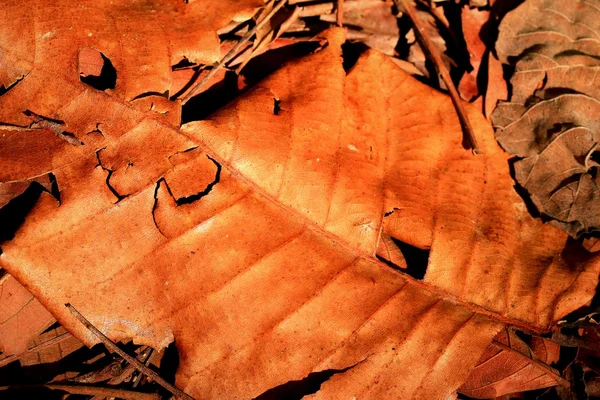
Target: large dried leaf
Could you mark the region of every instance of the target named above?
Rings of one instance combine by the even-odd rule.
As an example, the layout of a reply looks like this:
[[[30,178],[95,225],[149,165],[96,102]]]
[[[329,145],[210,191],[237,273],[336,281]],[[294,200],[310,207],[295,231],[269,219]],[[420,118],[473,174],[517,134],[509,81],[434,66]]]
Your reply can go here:
[[[463,394],[476,398],[496,398],[506,394],[532,390],[559,385],[569,385],[558,372],[548,365],[558,360],[559,346],[550,342],[546,342],[541,338],[533,338],[532,349],[516,335],[514,331],[502,329],[488,348],[469,377],[459,390]]]
[[[327,50],[265,81],[248,94],[204,121],[185,124],[183,130],[208,145],[219,157],[239,170],[280,202],[298,211],[329,232],[373,254],[382,225],[382,214],[388,214],[382,227],[388,235],[420,248],[431,248],[425,281],[452,295],[505,317],[519,320],[532,329],[546,327],[595,292],[598,265],[577,257],[578,244],[567,242],[567,235],[532,218],[513,187],[506,156],[494,142],[488,123],[475,109],[469,107],[469,116],[480,136],[485,155],[475,158],[463,149],[460,125],[449,99],[392,68],[380,69],[379,65],[389,63],[380,55],[372,53],[355,67],[345,80],[341,64]],[[310,67],[315,59],[323,67],[318,70]],[[276,115],[272,112],[275,100],[280,110]],[[422,100],[427,98],[427,107],[422,107]]]
[[[74,5],[55,0],[39,0],[25,4],[16,1],[4,2],[0,7],[0,16],[4,22],[0,34],[0,87],[13,87],[3,97],[0,121],[24,126],[31,122],[22,112],[29,110],[52,119],[57,109],[70,103],[85,92],[79,76],[102,61],[101,55],[107,58],[117,72],[116,85],[112,92],[128,100],[146,93],[161,94],[171,90],[171,66],[185,58],[191,62],[214,63],[219,59],[219,42],[216,31],[234,18],[249,18],[256,7],[264,4],[262,0],[225,1],[199,0],[187,3],[179,0],[155,1],[140,0],[121,2],[91,0],[79,1]],[[95,51],[96,64],[91,60]]]
[[[513,91],[510,103],[504,103],[494,112],[493,120],[497,129],[497,138],[504,149],[520,158],[514,165],[516,181],[526,189],[535,205],[541,213],[552,218],[554,223],[573,236],[600,230],[600,196],[596,180],[597,166],[593,154],[598,146],[597,121],[600,94],[596,81],[599,65],[600,2],[596,0],[587,2],[552,2],[540,0],[529,0],[507,15],[501,25],[497,47],[500,58],[515,65],[515,72],[511,80]]]
[[[323,398],[444,398],[452,394],[468,374],[504,321],[540,329],[589,300],[596,286],[598,263],[595,258],[576,260],[568,252],[561,258],[566,236],[531,219],[512,190],[505,158],[497,147],[483,118],[472,112],[487,155],[479,158],[459,146],[463,136],[449,99],[410,78],[378,53],[369,52],[346,77],[340,59],[343,33],[335,31],[326,50],[275,74],[200,128],[191,126],[186,136],[102,92],[88,89],[56,113],[76,138],[87,137],[86,144],[78,147],[46,128],[10,131],[2,137],[0,181],[16,181],[52,170],[60,187],[61,205],[45,192],[13,240],[4,245],[0,263],[32,290],[66,328],[90,345],[95,340],[62,305],[69,301],[112,339],[131,337],[159,348],[176,339],[182,362],[177,382],[192,394],[206,398],[252,398],[273,387],[324,370],[340,371],[316,393]],[[394,210],[385,229],[396,238],[433,247],[427,280],[450,293],[405,277],[374,258],[385,211]],[[85,135],[100,122],[103,135]],[[463,273],[472,251],[472,274]],[[281,118],[284,134],[277,130],[273,118]],[[422,99],[429,99],[426,111],[419,108]],[[275,98],[280,101],[280,112],[274,113]],[[244,116],[243,106],[255,110]]]

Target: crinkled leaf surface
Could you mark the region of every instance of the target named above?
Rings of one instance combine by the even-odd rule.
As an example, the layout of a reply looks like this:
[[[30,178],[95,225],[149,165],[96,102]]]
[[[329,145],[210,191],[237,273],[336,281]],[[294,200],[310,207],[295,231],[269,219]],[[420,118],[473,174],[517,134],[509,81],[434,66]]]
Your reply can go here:
[[[506,163],[482,117],[473,112],[487,156],[476,157],[460,147],[462,134],[449,99],[410,78],[378,53],[369,52],[346,77],[340,63],[341,30],[330,34],[327,49],[280,71],[210,121],[187,128],[183,134],[105,93],[85,87],[76,99],[59,111],[66,126],[84,145],[77,146],[48,127],[9,130],[2,136],[0,181],[18,181],[52,170],[60,189],[60,202],[45,192],[13,240],[4,245],[0,261],[18,280],[29,283],[32,291],[64,326],[88,344],[95,340],[62,305],[69,301],[112,339],[130,337],[160,348],[175,339],[182,359],[177,383],[198,398],[252,398],[275,386],[324,370],[343,370],[326,382],[315,396],[325,398],[446,398],[462,383],[504,321],[541,330],[558,317],[588,301],[595,289],[598,264],[594,258],[576,259],[568,252],[561,256],[566,236],[531,219],[512,190]],[[415,282],[373,258],[382,226],[392,236],[433,249],[426,283]],[[482,244],[501,243],[505,258]],[[278,117],[286,133],[267,123]],[[102,135],[87,131],[100,122]],[[280,112],[274,114],[274,98],[280,100]],[[388,223],[382,224],[384,212],[392,210]],[[525,238],[526,252],[514,244]],[[253,108],[253,115],[242,113],[244,105]],[[511,225],[502,223],[507,211]],[[427,98],[428,108],[419,107]]]
[[[497,129],[497,138],[504,149],[522,159],[515,162],[515,178],[529,193],[532,201],[541,213],[554,219],[553,223],[574,236],[598,230],[600,226],[598,215],[600,200],[597,178],[597,164],[592,156],[598,145],[597,118],[600,94],[597,85],[600,25],[600,2],[596,0],[585,2],[572,1],[554,2],[543,0],[532,0],[524,3],[506,16],[501,25],[497,48],[500,59],[515,64],[515,72],[511,80],[513,89],[511,102],[502,104],[493,114],[493,121]]]
[[[570,0],[557,2],[552,0],[528,0],[504,17],[500,27],[501,34],[496,43],[496,49],[501,60],[506,63],[527,53],[534,52],[552,58],[569,57],[573,55],[596,55],[600,53],[600,42],[597,37],[600,30],[600,2],[596,0]]]

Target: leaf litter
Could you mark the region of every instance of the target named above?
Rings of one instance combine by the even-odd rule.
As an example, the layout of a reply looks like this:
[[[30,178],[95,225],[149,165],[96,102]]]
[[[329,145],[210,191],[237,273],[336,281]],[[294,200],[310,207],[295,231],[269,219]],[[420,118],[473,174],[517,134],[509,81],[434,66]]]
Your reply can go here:
[[[226,132],[221,133],[218,129],[216,135],[210,127],[214,122],[215,126],[225,126],[230,127],[233,123],[235,127],[235,119],[242,118],[243,124],[239,125],[238,128],[247,129],[251,132],[258,132],[262,134],[261,130],[256,131],[257,126],[252,123],[256,121],[256,117],[250,119],[242,117],[244,108],[238,102],[234,110],[231,107],[225,108],[214,117],[212,115],[208,121],[209,127],[203,126],[200,130],[202,136],[198,136],[198,123],[193,123],[183,128],[187,135],[191,135],[191,141],[175,139],[178,136],[169,134],[161,127],[153,123],[148,124],[148,115],[145,109],[141,108],[135,110],[124,103],[112,100],[108,101],[104,98],[95,96],[93,91],[86,89],[82,95],[83,101],[77,101],[74,105],[68,104],[66,108],[58,106],[50,115],[60,115],[65,124],[65,129],[74,132],[74,137],[81,137],[82,133],[87,132],[91,132],[99,127],[105,127],[102,131],[102,135],[106,134],[108,138],[93,137],[95,138],[88,144],[99,149],[101,146],[108,145],[106,149],[105,155],[108,168],[116,174],[114,177],[110,176],[111,186],[114,182],[115,187],[119,187],[124,192],[124,203],[117,205],[117,209],[124,207],[133,210],[127,205],[134,199],[141,196],[137,193],[140,189],[144,193],[143,185],[148,185],[150,184],[145,177],[150,176],[158,176],[153,180],[156,184],[153,189],[154,191],[154,208],[150,207],[154,210],[153,220],[154,229],[162,223],[165,228],[161,235],[173,238],[178,238],[181,234],[182,226],[177,226],[178,222],[172,219],[173,210],[173,206],[178,207],[198,206],[198,202],[194,202],[184,205],[177,205],[176,199],[182,197],[184,192],[188,194],[200,192],[204,186],[200,183],[196,185],[189,186],[186,182],[186,170],[190,171],[191,175],[204,176],[209,180],[210,174],[208,164],[195,161],[203,158],[203,149],[196,149],[199,141],[202,148],[206,148],[208,153],[214,158],[219,165],[224,167],[226,171],[231,170],[236,172],[236,178],[253,185],[258,182],[259,189],[259,193],[266,193],[268,197],[274,195],[277,201],[282,201],[287,210],[292,210],[292,214],[297,216],[293,218],[301,218],[297,221],[301,221],[307,218],[318,226],[324,231],[326,236],[330,234],[335,241],[342,237],[339,232],[344,232],[346,228],[344,228],[344,219],[346,218],[342,213],[340,217],[335,217],[336,202],[340,201],[334,196],[329,200],[331,211],[335,211],[332,218],[338,218],[339,222],[333,223],[334,219],[329,220],[330,216],[327,216],[323,224],[323,219],[319,220],[319,207],[318,203],[312,206],[308,203],[303,203],[302,196],[294,194],[294,186],[285,183],[286,181],[280,181],[282,185],[280,189],[287,187],[287,191],[292,190],[287,195],[290,200],[296,198],[301,201],[294,203],[294,201],[286,203],[286,197],[279,194],[269,195],[270,191],[269,183],[263,184],[264,177],[270,175],[263,173],[263,168],[260,164],[265,162],[259,156],[261,148],[256,145],[252,146],[252,141],[247,141],[242,138],[245,136],[240,136],[232,140]],[[451,219],[445,219],[444,213],[439,211],[443,209],[444,201],[436,200],[425,200],[426,205],[429,201],[430,212],[436,222],[432,224],[427,221],[427,212],[420,217],[410,212],[406,215],[407,204],[412,204],[410,200],[407,202],[398,197],[390,201],[390,207],[384,205],[383,209],[387,212],[389,210],[396,210],[384,219],[383,216],[384,212],[380,211],[378,217],[376,213],[372,218],[367,210],[361,214],[366,215],[372,220],[382,219],[384,232],[396,240],[399,238],[406,242],[421,248],[431,248],[433,257],[428,267],[424,278],[425,284],[425,289],[431,291],[435,294],[440,290],[439,295],[443,298],[447,298],[450,294],[450,298],[458,299],[459,303],[467,299],[466,307],[471,308],[470,304],[475,304],[476,315],[480,314],[487,315],[491,312],[491,318],[500,318],[500,321],[511,321],[523,329],[543,331],[556,319],[565,313],[576,308],[575,304],[582,304],[586,302],[581,297],[583,293],[589,293],[584,296],[590,297],[593,293],[593,285],[588,285],[596,279],[591,277],[585,272],[582,277],[583,268],[590,267],[596,264],[587,257],[579,257],[579,249],[571,243],[567,246],[568,250],[563,251],[564,245],[560,243],[565,239],[559,236],[555,236],[554,231],[543,228],[542,243],[540,246],[540,250],[545,247],[554,248],[558,253],[562,252],[566,260],[552,260],[550,264],[536,266],[534,270],[544,274],[554,275],[563,277],[565,272],[570,268],[576,267],[569,272],[570,276],[580,278],[570,281],[571,288],[560,294],[553,288],[548,287],[548,291],[542,287],[541,291],[533,298],[539,304],[546,305],[548,300],[554,296],[559,295],[558,299],[562,298],[563,300],[555,300],[552,307],[548,311],[554,307],[558,307],[554,313],[549,315],[545,314],[547,312],[540,309],[534,312],[536,321],[531,320],[524,312],[520,313],[501,308],[503,307],[488,301],[495,297],[492,289],[492,294],[487,301],[482,298],[472,297],[470,289],[457,290],[461,282],[465,283],[483,279],[484,283],[487,279],[484,277],[490,274],[491,269],[493,275],[498,275],[498,271],[502,271],[503,261],[497,263],[496,267],[482,271],[476,269],[477,274],[464,280],[464,277],[455,276],[447,282],[443,282],[447,279],[443,278],[444,274],[440,275],[436,272],[438,263],[442,267],[442,263],[435,260],[447,251],[456,252],[459,246],[452,246],[448,247],[441,245],[449,240],[437,230],[446,228],[447,229],[452,226]],[[254,108],[257,108],[262,102],[263,95],[262,88],[267,90],[266,94],[267,104],[270,102],[272,110],[273,97],[279,105],[279,111],[276,116],[287,118],[292,112],[292,115],[302,115],[301,100],[297,103],[289,100],[293,98],[282,94],[297,92],[299,99],[304,99],[308,103],[312,104],[311,102],[315,95],[311,96],[311,87],[303,91],[298,88],[294,82],[290,83],[288,88],[284,85],[278,83],[279,76],[283,76],[284,71],[291,75],[294,70],[293,77],[297,72],[302,70],[298,67],[295,71],[292,66],[271,78],[259,87],[250,89],[247,95],[242,96],[241,99],[245,99],[248,105],[254,104]],[[70,193],[73,197],[61,204],[61,207],[70,207],[65,211],[78,209],[77,204],[79,204],[95,192],[94,186],[99,184],[102,173],[97,177],[93,177],[91,182],[87,184],[81,181],[86,179],[87,174],[74,174],[68,171],[72,168],[63,162],[66,180],[64,187],[61,183],[61,195],[64,193]],[[149,162],[142,159],[138,160],[139,146],[134,142],[144,137],[146,137],[144,131],[148,129],[152,129],[156,130],[158,128],[162,133],[158,137],[163,136],[174,139],[176,145],[180,149],[168,156],[168,152],[174,150],[171,143],[166,152],[162,151],[157,152],[156,147],[150,151],[150,154],[157,154],[159,158],[166,156],[170,164],[159,161],[160,160]],[[374,370],[373,365],[379,365],[368,360],[370,356],[365,359],[361,360],[357,363],[347,366],[350,370],[339,369],[340,372],[333,375],[325,383],[321,385],[322,390],[318,391],[316,395],[323,396],[332,396],[332,392],[336,394],[340,391],[340,380],[342,383],[341,387],[344,387],[344,383],[347,385],[349,381],[345,376],[351,376],[355,377],[357,373],[362,374],[369,373]],[[43,192],[40,197],[41,201],[29,216],[21,230],[17,232],[17,236],[16,241],[19,242],[19,235],[27,237],[23,232],[28,232],[28,229],[37,229],[27,227],[38,225],[38,227],[47,232],[52,232],[52,223],[44,223],[44,218],[48,218],[52,221],[52,216],[55,212],[50,210],[57,205],[52,205],[47,202],[47,196]],[[378,235],[374,236],[370,234],[365,235],[369,230],[364,231],[364,227],[368,227],[370,223],[368,218],[355,218],[354,227],[350,228],[350,232],[357,232],[350,235],[349,242],[345,238],[340,242],[345,243],[351,243],[351,247],[356,246],[362,251],[366,243],[374,243],[367,246],[367,253],[373,254],[377,247]],[[53,154],[59,155],[57,164],[53,161],[46,165],[50,167],[49,170],[54,170],[56,167],[61,165],[60,159],[75,159],[80,158],[84,160],[86,151],[78,152],[73,153],[73,149],[56,147],[54,144],[50,147],[57,152]],[[357,65],[352,72],[356,78],[357,83],[353,83],[349,85],[350,80],[342,85],[342,87],[352,87],[360,90],[360,86],[357,82],[365,79],[365,76],[373,76],[372,72],[368,72],[361,75],[355,70],[365,69],[364,65],[370,65],[369,62],[373,63],[376,61],[364,61],[367,60],[376,60],[379,62],[381,60],[370,53],[368,57],[364,57]],[[86,109],[84,113],[82,106],[91,101],[104,105],[101,108],[114,111],[119,110],[119,114],[113,114],[113,116],[99,115]],[[13,164],[19,166],[15,169],[20,171],[22,179],[26,179],[34,175],[29,173],[32,169],[36,169],[35,163]],[[315,169],[309,165],[309,170],[311,174],[324,182],[329,181],[328,174],[329,165],[324,169]],[[519,278],[515,278],[517,283],[522,284],[528,282],[521,282],[532,278],[530,274],[528,278],[523,278],[519,271],[526,266],[525,258],[517,263],[516,274]],[[132,326],[131,325],[123,331],[123,326],[118,329],[122,331],[118,333],[113,329],[112,334],[115,339],[136,335],[131,333]],[[535,234],[539,228],[539,224],[533,224],[530,231],[521,234],[527,237],[531,236],[532,243],[540,240],[540,236]],[[368,100],[367,105],[361,104],[361,109],[381,109],[381,106],[376,106],[377,102],[371,101],[367,93],[361,92],[361,95]],[[96,209],[89,212],[89,216],[99,212],[103,213],[102,208],[97,208],[102,201],[109,201],[110,196],[106,193],[102,195],[103,200],[95,202]],[[498,162],[494,161],[490,162],[488,156],[482,165],[500,165],[499,161],[506,162],[506,158],[493,155],[490,159],[498,158]],[[454,150],[451,152],[446,151],[444,155],[439,155],[441,161],[450,154],[455,150],[461,150],[459,141],[453,141],[457,139],[456,137],[451,142],[456,148],[448,146]],[[399,264],[403,258],[397,258],[402,252],[388,246],[386,251],[388,255],[395,254],[396,260]],[[171,162],[171,157],[176,153],[185,154],[189,153],[190,157],[184,157],[184,159]],[[507,305],[512,304],[518,307],[520,300],[511,298],[510,293],[504,303]],[[367,77],[364,90],[372,90],[376,82]],[[542,252],[534,252],[531,255],[525,254],[524,258],[531,257],[535,259],[539,257],[549,257]],[[190,207],[190,211],[185,211],[188,216],[183,219],[189,225],[194,220],[193,214]],[[329,69],[336,69],[333,64],[327,64],[318,70],[317,76],[325,71]],[[481,259],[477,258],[473,261],[476,265],[484,265],[481,260],[489,260],[485,254],[480,254]],[[520,220],[529,217],[522,207],[516,214]],[[389,193],[402,193],[399,187],[395,187],[391,185],[386,187]],[[118,127],[116,123],[119,119],[120,118],[115,116],[125,116],[125,127]],[[479,121],[477,116],[474,116],[475,124],[478,131],[482,129],[483,123]],[[280,137],[271,132],[266,132],[265,138],[271,142],[273,137]],[[355,149],[362,149],[362,147],[357,145],[355,139],[348,147],[351,152],[353,147]],[[67,215],[59,207],[58,218],[55,217],[55,222]],[[459,271],[464,262],[459,260],[454,267],[449,268]],[[94,244],[94,248],[100,248],[106,245],[99,243],[107,243],[104,237],[100,242]],[[450,109],[442,108],[449,111],[438,111],[440,115],[454,115]],[[413,180],[411,185],[415,191],[420,187],[421,183]],[[287,181],[292,181],[295,179],[302,182],[303,178],[293,178],[294,169],[291,169],[292,174]],[[98,310],[92,310],[95,308],[90,306],[91,314],[91,319],[93,320],[94,314],[99,315],[103,313],[97,314]],[[182,378],[181,371],[177,382],[185,381],[189,381],[190,377]],[[393,168],[384,168],[384,177],[393,171]],[[335,94],[337,90],[334,84],[329,93],[335,98]],[[291,124],[286,118],[286,123],[293,127],[298,123],[296,117]],[[377,393],[377,389],[372,389],[367,392],[369,396],[373,396]],[[78,188],[88,193],[76,194],[73,188]],[[114,315],[114,313],[105,307],[104,315]],[[27,138],[28,134],[26,133],[21,137],[26,139],[24,143],[34,143]],[[326,131],[332,129],[326,127],[329,125],[317,121]],[[425,143],[431,144],[432,136],[425,137]],[[481,251],[477,244],[478,239],[475,239],[475,243],[474,247],[476,251]],[[415,97],[430,96],[432,92],[426,94],[416,94]],[[321,154],[327,154],[327,146],[321,148]],[[407,389],[406,384],[403,387],[394,389],[401,392]],[[218,190],[223,182],[219,182],[212,191]],[[453,128],[455,132],[460,132],[460,125],[454,122],[458,128]],[[85,333],[79,332],[78,337],[83,338],[87,337]],[[215,374],[216,377],[227,376],[226,370],[222,375],[218,373]],[[328,46],[332,45],[331,41],[332,37],[329,33],[327,36],[330,42]],[[396,175],[393,179],[405,179],[405,177]],[[78,218],[70,216],[67,218],[77,222]],[[485,232],[486,240],[490,240],[489,232]],[[518,287],[516,293],[522,293],[523,288]],[[159,118],[156,114],[150,113],[151,118]],[[209,196],[199,201],[203,202],[210,198],[214,193]],[[132,135],[128,131],[132,129],[138,132]],[[457,377],[455,389],[461,383]],[[468,371],[461,372],[464,380]],[[499,203],[489,205],[493,208],[498,207]],[[493,288],[495,284],[492,279],[489,287]],[[422,390],[430,390],[421,387],[419,393],[426,393]],[[492,154],[496,154],[497,150],[492,146]],[[477,360],[476,357],[471,359],[474,366]],[[317,190],[315,198],[322,197]],[[270,122],[265,126],[278,126]],[[279,163],[275,160],[271,159],[276,167]],[[235,230],[233,229],[227,231],[229,236]],[[390,89],[383,87],[381,92],[385,92]],[[234,120],[227,120],[228,113]],[[542,327],[538,327],[540,317],[542,318],[541,323]],[[442,125],[448,123],[442,117]],[[372,239],[366,240],[365,238],[375,237],[375,243]],[[50,309],[55,311],[58,308],[50,306]],[[325,82],[325,86],[332,86],[329,82]],[[136,183],[136,179],[140,179],[144,182]],[[591,275],[597,275],[597,270],[594,274],[590,269]],[[399,357],[403,354],[399,352],[395,357]],[[231,153],[232,145],[236,152]],[[419,151],[423,152],[422,147],[417,147]],[[435,167],[430,170],[433,172],[439,167]],[[348,123],[342,119],[341,119],[343,125]],[[169,168],[173,168],[171,172],[166,172]],[[139,322],[139,313],[135,320]],[[268,117],[269,120],[270,116],[268,113],[263,115]],[[523,261],[523,267],[519,266],[521,261]],[[144,128],[138,127],[141,122]],[[119,304],[119,301],[114,301],[113,304]],[[318,215],[310,215],[313,211]],[[339,371],[335,367],[330,370]],[[398,165],[393,161],[394,168]],[[164,178],[157,179],[161,174]],[[403,224],[398,223],[404,218]],[[64,313],[64,310],[60,310],[59,314]],[[320,65],[315,60],[314,65]],[[489,147],[489,141],[484,146]],[[100,327],[106,327],[108,326],[100,324]],[[485,346],[480,348],[482,353]],[[445,187],[446,183],[442,183],[442,187]],[[130,218],[133,222],[137,218]],[[360,372],[353,372],[358,368]],[[384,148],[379,145],[375,148]],[[498,239],[495,236],[491,241]],[[54,296],[46,296],[53,298],[57,300]],[[329,92],[323,91],[322,95]],[[386,135],[379,134],[382,138]],[[124,137],[129,135],[129,140]],[[169,202],[174,203],[169,207]],[[143,336],[138,336],[138,341]],[[421,93],[418,89],[415,93]],[[411,124],[407,120],[405,124]],[[370,140],[377,139],[377,137],[369,139]],[[101,170],[106,174],[107,170]],[[59,179],[62,183],[65,179]],[[12,248],[15,249],[20,248],[18,246]],[[419,397],[419,396],[413,393],[413,396]],[[34,256],[35,252],[29,253]],[[504,187],[505,183],[499,185]],[[178,219],[180,225],[182,220]],[[446,390],[438,388],[435,390]],[[451,201],[448,206],[454,203]],[[245,164],[242,160],[247,160]],[[467,194],[467,196],[472,196],[472,194]],[[206,232],[211,232],[212,228]],[[173,258],[178,258],[174,254]],[[324,53],[331,54],[329,51]],[[307,161],[312,160],[308,157]],[[363,170],[362,175],[366,174]],[[342,187],[347,185],[345,182]],[[588,282],[587,286],[583,283]],[[433,379],[430,375],[429,380]],[[304,129],[310,129],[310,126]],[[159,143],[166,143],[160,141],[159,139]],[[427,189],[418,189],[422,191]],[[27,243],[27,239],[26,241],[20,243]],[[249,367],[251,364],[245,364]],[[261,179],[256,180],[259,176]],[[176,189],[179,184],[180,188]],[[115,200],[113,197],[112,204]],[[469,253],[464,251],[463,254]],[[108,293],[109,289],[104,292]],[[40,296],[38,291],[37,297]],[[306,110],[310,110],[309,106]],[[78,116],[86,116],[83,118]],[[423,175],[427,175],[426,171]],[[506,209],[499,207],[505,211]],[[551,281],[555,281],[554,277]],[[310,74],[305,75],[310,77]],[[306,92],[306,95],[301,94]],[[148,139],[145,140],[148,144]],[[334,155],[337,152],[333,151]],[[335,163],[330,164],[335,166]],[[488,179],[485,179],[487,184]],[[461,214],[465,211],[460,211]],[[427,231],[431,232],[428,235]],[[498,291],[499,296],[501,291]],[[272,377],[267,378],[272,380]],[[265,385],[265,382],[260,383]],[[314,60],[320,59],[318,57]],[[277,92],[275,96],[274,91]],[[372,126],[368,124],[365,126]],[[264,190],[267,192],[260,192]],[[324,199],[325,203],[328,201]],[[484,214],[486,216],[487,210]],[[135,224],[139,227],[141,225]],[[416,227],[420,229],[413,229]],[[457,254],[461,253],[459,250]],[[46,305],[50,303],[43,303]],[[224,358],[228,360],[231,358]],[[183,369],[185,372],[185,365]],[[430,174],[429,176],[435,176]],[[300,214],[294,214],[295,212]],[[148,338],[146,333],[146,339]],[[250,381],[244,381],[245,383]],[[350,390],[353,390],[351,386]],[[500,181],[505,182],[501,179]],[[43,289],[48,290],[49,288]],[[302,166],[302,164],[297,165]]]

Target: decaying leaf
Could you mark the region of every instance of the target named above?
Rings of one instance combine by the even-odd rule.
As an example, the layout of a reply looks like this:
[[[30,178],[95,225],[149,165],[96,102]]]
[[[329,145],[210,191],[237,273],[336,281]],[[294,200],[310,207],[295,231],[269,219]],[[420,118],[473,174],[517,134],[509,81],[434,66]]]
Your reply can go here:
[[[558,360],[559,346],[541,338],[533,338],[531,348],[517,336],[513,330],[503,329],[498,334],[486,351],[469,377],[458,391],[473,398],[495,398],[511,393],[533,390],[557,385],[570,386],[553,367],[548,365]]]
[[[471,110],[471,118],[481,135],[484,156],[475,156],[461,147],[462,133],[450,100],[405,74],[379,53],[369,51],[346,77],[341,60],[342,30],[328,33],[329,47],[274,74],[206,122],[192,123],[178,132],[155,116],[135,109],[110,94],[81,85],[78,97],[71,102],[56,101],[53,112],[84,145],[78,146],[55,135],[50,126],[15,130],[0,138],[0,181],[14,181],[52,170],[60,187],[61,205],[45,192],[13,240],[4,244],[0,263],[31,290],[68,330],[89,345],[96,340],[62,305],[69,301],[113,340],[130,337],[159,349],[175,339],[181,356],[178,384],[191,394],[204,398],[252,398],[274,387],[321,370],[338,372],[314,395],[318,398],[447,398],[459,387],[504,322],[541,330],[566,313],[586,303],[594,293],[600,263],[591,254],[577,258],[565,244],[566,235],[531,218],[513,190],[506,162],[482,116]],[[382,227],[390,236],[432,250],[425,283],[397,273],[374,257]],[[86,135],[99,123],[103,135]],[[41,149],[25,155],[11,148]]]
[[[597,180],[597,165],[595,153],[598,145],[597,115],[600,110],[600,95],[596,78],[598,72],[600,51],[598,40],[600,29],[600,2],[596,0],[585,2],[574,1],[556,2],[545,0],[528,0],[506,16],[500,27],[500,35],[496,46],[501,60],[515,65],[515,72],[511,80],[513,91],[510,103],[504,103],[494,112],[493,121],[497,129],[497,138],[504,149],[520,158],[514,165],[516,181],[527,190],[533,202],[541,213],[554,219],[554,223],[574,237],[599,229],[600,197]]]

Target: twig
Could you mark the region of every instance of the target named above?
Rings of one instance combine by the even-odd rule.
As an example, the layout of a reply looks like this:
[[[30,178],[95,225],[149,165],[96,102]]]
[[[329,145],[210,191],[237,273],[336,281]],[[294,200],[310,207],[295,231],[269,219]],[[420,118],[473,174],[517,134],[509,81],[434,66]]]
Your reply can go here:
[[[344,0],[337,0],[336,13],[336,24],[340,27],[344,26],[343,25],[343,18],[344,4]]]
[[[326,3],[322,3],[305,6],[300,6],[301,10],[300,17],[302,18],[328,15],[333,13],[337,6],[334,0]],[[354,11],[362,11],[384,6],[390,5],[391,2],[379,0],[363,0],[359,1],[345,2],[343,6],[343,11],[347,12]]]
[[[146,393],[120,389],[103,387],[88,385],[72,385],[48,383],[50,384],[28,385],[0,386],[0,391],[11,389],[21,389],[44,388],[63,391],[71,394],[88,395],[95,395],[102,396],[102,398],[111,397],[132,400],[160,400],[160,395],[153,393]]]
[[[280,25],[278,30],[275,36],[271,40],[267,40],[267,36],[275,31],[271,29],[268,34],[264,36],[260,42],[253,48],[248,56],[240,65],[235,71],[238,76],[244,67],[251,61],[251,59],[261,52],[265,47],[272,43],[280,37],[293,23],[297,21],[300,14],[301,8],[296,6],[293,11],[284,22]]]
[[[457,114],[465,133],[469,140],[474,154],[481,154],[473,129],[463,107],[459,95],[445,66],[439,53],[431,41],[414,8],[409,0],[395,0],[396,4],[399,9],[403,9],[411,20],[414,26],[417,39],[426,55],[431,59],[438,73],[444,82],[451,98]]]
[[[141,360],[144,364],[144,365],[148,366],[151,363],[153,354],[153,349],[149,347],[149,351],[148,355],[145,360]],[[142,374],[139,374],[133,378],[133,388],[137,387],[141,381],[143,376]]]
[[[272,10],[245,35],[238,43],[235,47],[231,49],[207,75],[197,84],[191,89],[187,95],[182,98],[182,103],[185,103],[208,81],[228,62],[234,57],[237,53],[255,34],[261,28],[286,4],[287,0],[282,0],[274,6]]]
[[[80,313],[70,304],[64,304],[82,324],[102,341],[109,350],[116,353],[128,362],[136,367],[136,369],[150,377],[160,385],[176,396],[188,400],[194,400],[193,398],[178,388],[163,379],[155,372],[140,362],[135,358],[130,356],[122,350],[112,341],[93,325]]]
[[[67,339],[72,335],[67,332],[62,334],[29,349],[22,353],[16,355],[12,355],[0,360],[0,367],[1,367],[19,359],[27,355],[38,352],[43,349],[50,346],[61,342]]]

